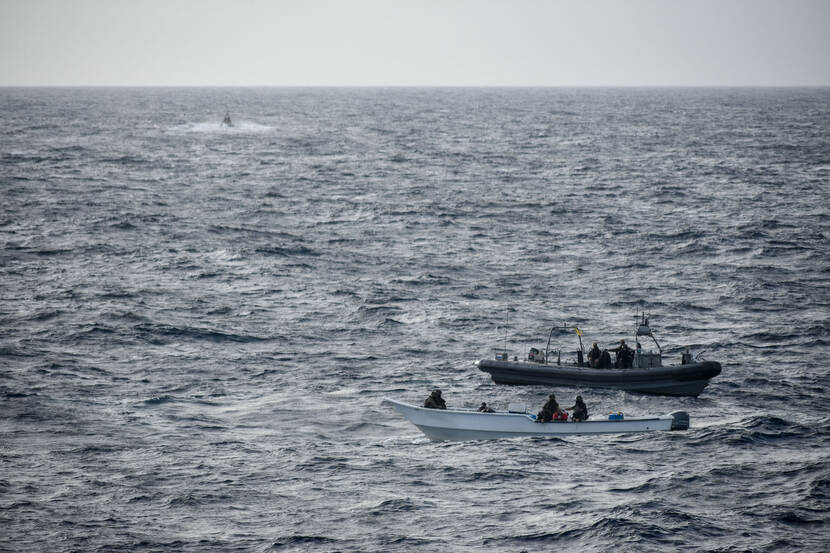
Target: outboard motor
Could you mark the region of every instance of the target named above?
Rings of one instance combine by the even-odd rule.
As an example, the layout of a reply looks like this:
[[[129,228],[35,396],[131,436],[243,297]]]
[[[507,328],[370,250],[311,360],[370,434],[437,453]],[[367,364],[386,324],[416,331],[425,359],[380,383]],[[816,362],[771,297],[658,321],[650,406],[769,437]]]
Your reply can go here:
[[[684,411],[678,411],[670,413],[673,419],[671,426],[671,430],[687,430],[690,425],[690,421],[688,413]]]

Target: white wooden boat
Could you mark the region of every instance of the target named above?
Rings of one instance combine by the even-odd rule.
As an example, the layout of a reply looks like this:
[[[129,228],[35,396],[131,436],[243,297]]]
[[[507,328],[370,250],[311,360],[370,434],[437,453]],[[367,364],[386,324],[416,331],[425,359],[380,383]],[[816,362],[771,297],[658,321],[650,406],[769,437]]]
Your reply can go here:
[[[610,419],[606,416],[593,415],[589,420],[580,422],[567,421],[561,422],[537,423],[535,415],[526,412],[526,409],[518,410],[511,409],[489,413],[457,408],[443,410],[426,408],[391,399],[385,398],[382,403],[389,404],[433,441],[454,440],[475,440],[508,438],[528,436],[552,436],[557,437],[573,435],[646,432],[662,430],[684,430],[689,428],[689,418],[686,412],[680,411],[658,416],[630,417]]]

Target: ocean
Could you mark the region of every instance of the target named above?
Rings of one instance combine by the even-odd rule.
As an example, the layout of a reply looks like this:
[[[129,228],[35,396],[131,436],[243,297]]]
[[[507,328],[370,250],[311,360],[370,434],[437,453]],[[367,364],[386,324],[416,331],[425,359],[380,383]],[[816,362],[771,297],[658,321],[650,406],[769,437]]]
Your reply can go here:
[[[11,552],[204,552],[605,551],[826,552],[830,542],[830,88],[1,88],[0,164],[0,550]],[[698,398],[650,396],[611,390],[496,385],[474,363],[503,347],[523,358],[530,347],[544,348],[552,326],[577,325],[588,344],[631,339],[636,317],[645,312],[670,364],[686,349],[724,368]],[[552,391],[567,406],[581,393],[594,417],[619,411],[631,416],[686,410],[692,427],[682,432],[434,443],[382,402],[384,396],[418,404],[437,386],[450,406],[525,404],[537,411]],[[555,333],[557,347],[575,349],[576,335]],[[235,126],[219,125],[227,109]]]

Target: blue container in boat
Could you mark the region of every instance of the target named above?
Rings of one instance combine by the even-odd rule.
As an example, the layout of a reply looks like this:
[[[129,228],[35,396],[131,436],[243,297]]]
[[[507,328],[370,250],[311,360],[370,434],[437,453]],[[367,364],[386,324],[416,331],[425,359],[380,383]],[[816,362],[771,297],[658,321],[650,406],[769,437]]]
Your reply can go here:
[[[624,417],[623,413],[613,413],[608,415],[608,419],[611,420],[622,420],[625,418]]]

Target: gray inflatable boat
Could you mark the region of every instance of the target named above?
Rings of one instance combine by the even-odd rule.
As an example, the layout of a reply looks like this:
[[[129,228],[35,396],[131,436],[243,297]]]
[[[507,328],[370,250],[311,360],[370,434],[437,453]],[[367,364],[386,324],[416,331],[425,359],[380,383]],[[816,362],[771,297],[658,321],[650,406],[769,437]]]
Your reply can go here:
[[[579,349],[575,351],[577,359],[573,363],[561,362],[562,351],[550,350],[550,337],[545,352],[532,347],[526,360],[510,359],[507,350],[497,348],[495,359],[484,359],[477,362],[479,369],[490,374],[493,381],[499,384],[566,386],[582,388],[590,387],[619,389],[639,393],[678,396],[698,396],[714,377],[718,376],[722,370],[721,364],[717,362],[694,359],[688,351],[682,354],[680,365],[662,366],[662,349],[653,334],[644,313],[635,331],[636,349],[626,349],[624,354],[617,352],[618,362],[605,368],[592,367],[590,361],[586,363],[582,342],[582,331],[576,327],[554,327],[551,332],[551,338],[555,330],[574,331],[579,338]],[[638,342],[642,337],[650,337],[658,350],[645,351]]]

